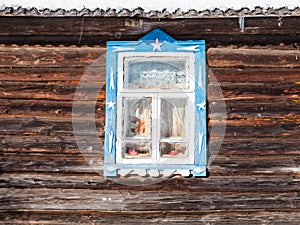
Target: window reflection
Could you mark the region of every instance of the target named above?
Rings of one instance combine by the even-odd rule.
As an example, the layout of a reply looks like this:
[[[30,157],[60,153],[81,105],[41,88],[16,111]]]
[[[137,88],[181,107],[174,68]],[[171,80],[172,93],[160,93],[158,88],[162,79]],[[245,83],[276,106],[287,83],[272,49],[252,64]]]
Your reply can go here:
[[[181,98],[179,99],[173,99],[169,98],[171,99],[161,99],[161,138],[180,137],[185,137],[185,117],[186,99]]]
[[[123,108],[124,112],[123,117],[123,126],[125,134],[125,137],[139,138],[140,137],[149,137],[149,139],[151,135],[152,119],[152,100],[149,96],[149,98],[123,98]]]

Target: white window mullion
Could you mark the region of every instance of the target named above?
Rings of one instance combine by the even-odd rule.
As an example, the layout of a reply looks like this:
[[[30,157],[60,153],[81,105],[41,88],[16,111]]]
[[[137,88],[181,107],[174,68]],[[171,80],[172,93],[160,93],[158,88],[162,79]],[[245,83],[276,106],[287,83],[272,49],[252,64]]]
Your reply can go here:
[[[161,99],[158,94],[159,93],[156,93],[155,98],[155,117],[156,117],[154,121],[155,122],[154,131],[155,136],[154,140],[155,142],[154,146],[155,150],[155,162],[158,162],[160,157],[160,149],[159,151],[160,138],[161,120],[161,103]]]

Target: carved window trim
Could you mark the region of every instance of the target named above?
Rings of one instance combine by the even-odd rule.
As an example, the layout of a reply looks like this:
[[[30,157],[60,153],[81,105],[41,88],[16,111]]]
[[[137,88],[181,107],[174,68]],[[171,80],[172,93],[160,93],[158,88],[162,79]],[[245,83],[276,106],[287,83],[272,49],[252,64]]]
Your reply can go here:
[[[168,176],[172,174],[180,174],[187,177],[191,174],[195,176],[206,176],[207,155],[206,130],[206,82],[205,59],[205,43],[203,40],[187,41],[177,41],[159,29],[156,29],[146,35],[138,41],[112,41],[107,43],[107,65],[106,104],[105,138],[104,159],[104,175],[114,177],[120,175],[137,174],[143,176],[157,174],[154,176]],[[123,138],[125,124],[122,115],[126,115],[123,108],[124,101],[131,102],[127,99],[141,98],[151,98],[152,109],[151,116],[151,140],[142,139],[140,146],[149,146],[144,143],[150,144],[151,154],[146,151],[145,157],[135,157],[134,148],[131,152],[133,156],[128,158],[124,157],[124,142],[131,142]],[[185,132],[188,136],[183,144],[178,143],[178,146],[184,149],[182,156],[176,158],[171,155],[169,159],[163,158],[159,145],[164,144],[161,137],[160,122],[161,103],[162,99],[181,99],[187,99],[184,111],[188,119],[184,117],[185,125]],[[149,64],[143,64],[143,60],[153,60],[156,64],[160,56],[162,60],[167,60],[174,64],[171,59],[176,59],[180,65],[183,58],[187,60],[185,71],[185,77],[181,78],[170,72],[170,77],[163,77],[164,72],[161,72],[163,80],[169,79],[173,81],[175,78],[174,84],[166,81],[168,85],[162,86],[146,85],[150,82],[156,83],[150,77],[148,81],[144,76],[141,81],[129,83],[124,61],[131,62],[130,56],[139,63],[140,58],[143,66]],[[176,146],[176,137],[174,143],[168,142],[171,146]],[[184,81],[182,86],[180,78]],[[158,71],[153,74],[160,74]],[[150,62],[150,67],[154,64]],[[153,170],[158,171],[153,174]],[[175,151],[174,155],[179,153]],[[127,82],[125,86],[123,82]]]

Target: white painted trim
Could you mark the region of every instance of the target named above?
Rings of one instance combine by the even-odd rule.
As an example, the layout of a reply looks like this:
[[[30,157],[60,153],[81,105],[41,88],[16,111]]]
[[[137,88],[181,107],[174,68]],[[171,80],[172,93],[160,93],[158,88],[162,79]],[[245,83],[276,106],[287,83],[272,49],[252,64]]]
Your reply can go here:
[[[148,163],[171,164],[194,164],[195,134],[195,57],[194,53],[178,52],[120,52],[118,55],[118,62],[117,81],[118,85],[117,102],[117,127],[116,164],[143,164]],[[186,58],[187,62],[185,70],[187,71],[187,81],[189,84],[189,88],[185,89],[149,89],[145,88],[129,90],[124,88],[124,57],[136,57],[164,57],[168,59],[177,58]],[[123,109],[122,98],[125,97],[131,97],[133,98],[152,97],[152,133],[151,131],[152,145],[151,158],[140,158],[128,159],[122,158],[122,144],[124,141],[123,132],[122,121]],[[182,157],[166,158],[160,157],[159,147],[160,139],[160,123],[161,125],[160,116],[161,98],[171,99],[172,98],[187,98],[188,100],[186,105],[185,128],[186,139],[181,139],[179,142],[187,143],[188,147],[186,157]],[[173,142],[176,139],[168,139]]]
[[[195,57],[194,53],[186,52],[120,52],[118,55],[118,72],[117,70],[118,78],[118,92],[171,92],[186,91],[191,92],[189,91],[194,91],[195,85],[195,77],[194,73],[195,69]],[[186,65],[187,83],[189,84],[189,88],[185,89],[175,88],[148,88],[128,89],[124,88],[125,77],[124,74],[125,67],[124,62],[124,58],[128,57],[163,57],[166,59],[171,61],[172,58],[186,58],[188,63]]]
[[[203,83],[202,79],[203,81],[202,74],[202,67],[203,66],[199,65],[198,78],[198,87],[202,89],[203,90],[204,90],[203,87]]]
[[[115,89],[114,82],[114,72],[113,67],[111,67],[110,72],[110,81],[109,79],[110,85],[110,89]]]

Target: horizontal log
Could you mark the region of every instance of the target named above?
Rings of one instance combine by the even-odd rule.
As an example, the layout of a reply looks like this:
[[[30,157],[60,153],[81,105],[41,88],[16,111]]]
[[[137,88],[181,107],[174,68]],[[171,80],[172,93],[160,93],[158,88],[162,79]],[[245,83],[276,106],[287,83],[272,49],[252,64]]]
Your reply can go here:
[[[76,82],[21,82],[2,81],[0,84],[0,97],[10,99],[31,99],[54,100],[60,101],[73,100],[76,92],[77,90],[77,99],[82,99],[86,101],[94,100],[96,94],[99,93],[98,99],[101,100],[105,99],[105,83],[92,81],[80,83]]]
[[[106,49],[98,47],[82,47],[80,48],[64,47],[10,47],[12,48],[5,47],[0,47],[1,67],[41,67],[45,68],[50,67],[75,67],[90,66],[91,64],[102,67],[105,66],[105,59]]]
[[[217,48],[210,48],[207,52],[208,65],[212,67],[271,67],[275,68],[279,67],[286,67],[291,68],[300,67],[300,50],[275,50],[265,49],[267,50],[261,49],[239,49]]]
[[[89,81],[84,83],[85,84],[74,82],[22,82],[2,81],[0,84],[0,97],[10,99],[28,99],[61,100],[59,101],[73,100],[76,89],[78,96],[87,100],[96,93],[101,92],[98,99],[105,99],[105,83]],[[257,98],[265,96],[262,95],[267,95],[278,98],[283,98],[286,96],[299,100],[300,87],[297,82],[291,83],[280,82],[256,83],[246,82],[248,83],[238,83],[222,82],[221,87],[223,94],[226,98],[231,97],[241,98],[241,96],[246,96],[249,98],[254,96]],[[209,99],[217,99],[224,96],[220,96],[220,84],[217,83],[210,83],[207,90]],[[85,88],[78,89],[81,85],[85,85]]]
[[[196,210],[200,210],[204,211],[209,210],[264,210],[297,209],[300,205],[300,197],[297,191],[293,191],[285,193],[269,193],[251,192],[243,193],[209,192],[196,194],[183,191],[172,192],[172,194],[168,191],[134,191],[128,192],[128,190],[114,191],[105,191],[82,189],[79,190],[75,189],[59,189],[59,191],[55,189],[42,188],[28,189],[20,189],[0,188],[0,194],[1,210],[11,209],[12,210],[62,210],[66,209],[73,210],[91,210],[114,211],[148,211],[179,210],[183,211]]]
[[[20,156],[13,159],[13,155],[5,157],[2,153],[1,156],[1,161],[0,165],[2,174],[4,172],[27,172],[52,173],[62,172],[65,173],[95,173],[92,167],[89,166],[87,162],[83,158],[83,156],[79,154],[75,155],[57,154],[45,154],[35,155],[31,154],[27,156]],[[103,172],[100,169],[99,172]]]
[[[41,117],[14,116],[9,117],[2,117],[0,124],[0,135],[8,134],[12,134],[33,135],[37,134],[42,135],[53,135],[57,134],[62,135],[73,135],[73,129],[72,122],[77,125],[77,129],[81,128],[75,132],[82,135],[87,134],[93,134],[89,131],[96,125],[98,129],[99,135],[103,135],[104,123],[104,118],[100,118],[90,117],[85,117],[79,118],[81,117],[69,118],[63,118]]]
[[[267,66],[268,67],[261,67],[257,68],[249,67],[242,68],[226,67],[208,67],[207,70],[208,76],[213,75],[220,84],[224,83],[254,83],[258,84],[258,83],[262,84],[271,83],[275,84],[275,83],[279,84],[288,83],[290,84],[299,82],[300,74],[300,68],[288,68],[290,67],[275,68]],[[213,79],[208,78],[208,82],[216,82],[211,80]]]
[[[76,67],[55,67],[51,68],[47,67],[16,67],[12,66],[9,68],[2,67],[0,64],[0,81],[28,81],[32,82],[39,81],[59,81],[76,82],[76,83],[82,79],[83,80],[96,82],[105,82],[106,78],[105,76],[106,70],[105,66],[92,66],[89,64],[85,66]]]
[[[245,17],[244,29],[241,29],[238,17],[218,18],[192,18],[188,19],[180,18],[176,19],[160,18],[141,18],[111,17],[107,18],[103,17],[67,17],[4,17],[0,18],[0,25],[2,28],[0,34],[2,43],[26,43],[31,44],[35,43],[46,44],[88,44],[92,45],[97,44],[105,45],[106,40],[136,40],[153,29],[159,28],[165,31],[178,40],[201,39],[206,39],[207,43],[212,44],[246,43],[251,44],[282,43],[280,42],[291,43],[299,41],[300,30],[292,24],[299,24],[299,17],[295,16],[282,17],[279,27],[278,17]],[[137,24],[139,25],[133,26],[127,24]]]
[[[0,116],[21,116],[46,117],[71,118],[72,116],[76,117],[77,116],[84,116],[88,117],[92,116],[97,117],[104,117],[105,113],[105,101],[97,101],[96,103],[91,101],[84,102],[70,101],[41,100],[35,100],[37,99],[32,100],[4,99],[0,99]],[[73,111],[73,104],[75,104],[84,107],[81,113]]]
[[[47,154],[51,155],[60,154],[65,154],[62,158],[68,158],[69,155],[77,155],[81,153],[85,154],[84,149],[93,149],[101,154],[104,141],[104,137],[80,135],[76,137],[57,134],[52,136],[40,135],[31,135],[27,136],[19,135],[9,135],[1,136],[0,139],[1,146],[0,153],[24,154],[29,155],[38,155]],[[226,133],[224,140],[221,140],[217,137],[209,137],[209,154],[212,155],[210,162],[218,155],[222,156],[231,157],[232,155],[244,157],[279,157],[283,156],[288,157],[299,157],[299,153],[298,148],[300,141],[298,137],[299,133],[293,135],[261,138],[257,136],[243,138],[239,138],[237,134]]]
[[[208,105],[209,112],[208,117],[211,120],[219,119],[217,114],[222,112],[226,113],[227,119],[247,119],[266,120],[296,120],[299,116],[298,114],[299,104],[296,98],[287,99],[285,98],[262,98],[258,97],[250,99],[229,98],[228,100],[209,100]],[[75,101],[69,101],[43,100],[35,99],[31,100],[27,99],[22,100],[14,99],[0,99],[0,116],[22,116],[43,117],[47,117],[70,118],[76,116],[88,116],[105,117],[105,101],[101,99],[96,102],[90,101],[81,102]],[[73,111],[73,104],[83,107]],[[226,107],[226,111],[224,111],[224,107]]]
[[[238,176],[217,176],[213,174],[208,178],[189,178],[189,179],[177,176],[165,179],[160,182],[148,185],[136,186],[131,190],[140,191],[157,191],[162,190],[166,192],[172,192],[185,191],[189,193],[200,193],[204,194],[206,192],[259,192],[270,193],[274,192],[281,193],[289,192],[297,190],[300,182],[300,176],[272,175],[263,174],[265,175],[248,176],[246,175],[242,177]],[[61,189],[70,189],[105,190],[113,190],[117,192],[119,190],[124,190],[124,186],[118,182],[114,182],[114,180],[107,179],[101,174],[84,174],[78,173],[70,174],[58,173],[54,174],[40,173],[12,173],[3,173],[0,178],[0,188],[38,188]]]
[[[299,156],[294,157],[292,156],[285,156],[284,154],[280,160],[278,157],[266,156],[257,156],[252,158],[247,156],[247,160],[240,161],[238,158],[242,156],[230,156],[226,157],[219,155],[217,155],[212,164],[209,168],[210,174],[216,174],[220,175],[220,174],[232,176],[239,175],[246,176],[246,175],[279,174],[287,174],[291,175],[295,174],[299,174],[299,164],[300,160]]]
[[[0,164],[2,172],[30,172],[53,173],[61,172],[64,173],[93,173],[97,172],[102,173],[103,165],[103,150],[95,148],[95,150],[91,151],[86,150],[83,154],[71,154],[62,153],[58,152],[54,153],[12,153],[2,152],[1,155]],[[265,174],[281,175],[282,174],[299,174],[299,167],[300,159],[299,154],[291,155],[285,155],[284,152],[280,155],[256,155],[254,150],[251,155],[230,155],[217,155],[214,159],[213,163],[209,166],[210,173],[216,175],[230,175],[235,176]]]
[[[159,20],[156,18],[152,19],[148,18],[136,19],[141,22],[142,27],[138,26],[126,26],[126,22],[128,18],[111,18],[92,17],[94,18],[85,17],[83,21],[80,17],[76,18],[72,17],[60,18],[47,18],[23,17],[24,18],[17,17],[5,18],[18,26],[12,28],[5,23],[4,17],[0,22],[4,29],[0,34],[5,35],[28,35],[32,34],[45,35],[60,35],[59,31],[65,35],[80,35],[81,32],[82,22],[84,22],[84,28],[83,35],[93,35],[98,34],[114,36],[113,33],[117,31],[120,33],[117,38],[120,36],[134,35],[140,35],[144,32],[148,31],[150,27],[163,27],[176,36],[184,36],[200,34],[240,34],[241,32],[238,22],[238,18],[234,18],[214,19],[210,18],[190,19],[170,19],[160,18]],[[297,17],[287,17],[283,18],[284,22],[281,27],[278,27],[278,22],[277,18],[268,17],[267,19],[246,17],[246,21],[245,34],[290,34],[292,28],[289,23],[294,23],[300,19]],[[45,26],[49,20],[54,21],[52,26]],[[26,29],[20,30],[16,28],[22,25],[26,25]],[[300,33],[300,31],[294,28],[292,32],[294,35]],[[181,29],[174,29],[174,27],[180,27]],[[191,27],[196,30],[192,32]],[[130,20],[135,21],[135,19]]]
[[[178,225],[193,224],[203,225],[210,224],[214,224],[225,225],[230,224],[234,225],[247,224],[259,225],[265,223],[269,223],[275,225],[280,225],[285,223],[293,225],[297,225],[300,219],[299,210],[295,209],[291,210],[278,210],[274,211],[270,210],[238,210],[234,211],[214,210],[208,211],[194,210],[190,212],[186,211],[162,211],[124,212],[110,212],[90,210],[34,210],[30,211],[24,210],[19,210],[15,211],[11,210],[0,210],[0,224],[7,224],[11,223],[18,224],[26,224],[30,223],[45,224],[49,223],[56,224],[72,224],[76,223],[85,224],[97,223],[102,224],[120,224],[129,225],[138,223],[141,224],[145,224],[158,223],[163,225],[174,224]]]
[[[104,142],[104,137],[95,136],[89,135],[88,136],[84,135],[80,135],[80,137],[75,137],[72,135],[68,135],[70,136],[57,134],[55,135],[6,135],[0,137],[1,146],[0,151],[2,153],[6,152],[17,153],[25,153],[30,155],[31,153],[48,154],[62,153],[67,155],[70,154],[80,154],[79,149],[82,149],[82,145],[88,142],[89,146],[102,151],[102,148],[95,148],[99,145]],[[80,146],[77,145],[82,143],[83,144]],[[99,138],[101,138],[99,143]]]
[[[276,156],[276,155],[280,156],[293,157],[293,156],[298,157],[300,153],[298,149],[298,142],[296,135],[292,137],[284,137],[260,138],[255,136],[246,138],[239,138],[234,135],[231,136],[227,135],[222,142],[222,146],[218,154],[221,155],[225,155],[230,157],[232,155],[243,155],[245,158],[247,155],[266,156]],[[214,141],[210,141],[211,146],[214,146]]]
[[[82,35],[80,40],[80,35],[70,35],[66,36],[58,35],[28,35],[0,36],[3,44],[34,45],[36,44],[41,45],[46,45],[50,44],[56,46],[62,45],[66,46],[79,45],[77,46],[87,45],[91,46],[98,45],[105,47],[107,41],[128,41],[137,40],[141,37],[147,34],[148,32],[143,33],[138,36],[134,34],[123,34],[121,29],[121,32],[116,32],[111,35],[102,34],[88,35]],[[205,40],[208,46],[212,47],[216,47],[220,45],[248,45],[252,46],[259,45],[266,45],[270,44],[277,45],[282,44],[288,45],[296,43],[299,43],[300,35],[278,34],[279,35],[261,34],[245,34],[241,32],[239,35],[223,34],[218,35],[212,34],[204,35],[200,33],[196,34],[184,35],[179,36],[178,34],[175,34],[171,31],[175,28],[173,26],[172,28],[164,29],[166,31],[173,36],[178,40]],[[158,27],[151,27],[151,30],[149,28],[149,32],[153,29],[155,29]]]
[[[238,118],[255,118],[259,120],[259,118],[264,119],[274,119],[279,118],[277,119],[283,118],[296,119],[298,112],[299,102],[298,104],[297,98],[260,98],[259,96],[256,98],[248,99],[230,98],[227,100],[225,100],[226,110],[227,114],[227,118],[231,119]],[[216,105],[224,103],[220,101],[214,101],[210,104],[214,104]]]
[[[71,118],[59,118],[37,117],[26,117],[18,116],[16,117],[12,117],[2,118],[0,125],[0,133],[2,136],[7,135],[50,135],[55,137],[60,135],[67,136],[73,136],[74,131],[80,136],[90,135],[103,136],[104,128],[104,117],[96,118],[98,122],[95,122],[95,117],[88,117],[74,120],[72,125]],[[255,118],[251,119],[227,120],[227,122],[214,121],[210,121],[209,125],[215,129],[212,138],[219,135],[223,135],[223,133],[218,133],[222,131],[225,125],[226,131],[225,136],[226,138],[230,137],[234,139],[249,138],[269,138],[270,141],[275,138],[283,138],[285,139],[290,138],[291,140],[300,133],[298,128],[300,123],[299,119],[268,119]],[[76,130],[72,130],[74,125],[76,126]]]
[[[265,120],[259,120],[250,121],[244,120],[238,120],[240,121],[235,120],[227,121],[225,125],[226,125],[226,136],[229,136],[237,138],[274,138],[278,137],[287,138],[293,137],[295,135],[299,135],[299,122],[295,121],[269,121],[269,119]],[[221,127],[224,127],[224,122],[220,122],[222,126],[219,127],[217,121],[215,121],[214,126],[216,130],[215,136],[223,133]],[[218,130],[220,128],[220,133]]]
[[[288,83],[285,83],[278,85],[270,83],[233,83],[227,82],[229,83],[222,83],[221,86],[223,93],[225,97],[232,96],[234,93],[236,96],[245,95],[252,95],[256,94],[258,98],[261,95],[268,95],[281,97],[279,96],[284,95],[299,95],[300,91],[300,85]],[[215,93],[218,89],[219,91],[219,84],[216,85],[212,84],[210,86],[209,84],[207,91],[209,94],[212,93],[211,96],[214,97],[213,93]]]
[[[97,127],[98,136],[103,136],[104,120],[103,116],[98,118],[95,123],[95,116],[85,117],[73,117],[73,124],[71,118],[40,117],[22,116],[2,116],[0,124],[0,134],[3,135],[13,134],[32,135],[73,135],[73,125],[77,125],[76,129],[81,131],[76,131],[83,135],[86,134],[93,134],[92,130],[93,126]],[[274,137],[283,136],[287,137],[299,134],[299,129],[298,129],[300,122],[299,117],[287,117],[285,118],[243,118],[228,120],[226,122],[222,121],[210,121],[208,125],[217,127],[226,125],[226,134],[236,136],[240,138],[245,137]]]
[[[220,95],[220,93],[218,89],[219,88],[212,87],[212,85],[210,91],[215,89],[219,92],[213,94],[209,94],[208,99],[209,102],[228,101],[237,100],[235,101],[250,100],[254,100],[258,99],[266,101],[277,101],[286,100],[295,103],[295,104],[299,102],[300,95],[296,94],[285,94],[278,96],[274,95],[260,94],[262,95],[252,94],[242,93],[237,96],[234,94],[238,92],[227,92],[223,91],[224,95]],[[222,103],[222,108],[224,104],[225,103]]]
[[[292,93],[284,93],[284,90],[281,91],[277,89],[278,90],[271,90],[265,91],[265,94],[263,94],[255,93],[254,94],[255,90],[250,90],[249,93],[237,90],[238,89],[232,90],[222,91],[222,95],[220,94],[220,90],[218,86],[214,86],[212,85],[208,87],[208,91],[209,93],[207,97],[209,102],[224,101],[229,101],[236,100],[240,101],[245,100],[254,100],[258,99],[266,101],[270,101],[287,100],[290,102],[297,104],[298,103],[300,98],[300,94],[297,93],[299,89],[295,89],[290,91]],[[277,95],[273,93],[276,92],[281,92],[282,94]],[[263,87],[259,89],[263,90]],[[266,92],[271,91],[268,93]]]
[[[36,70],[41,67],[50,69],[62,67],[66,70],[69,70],[75,67],[91,67],[98,72],[105,74],[104,71],[106,58],[106,48],[84,47],[43,47],[39,46],[35,47],[29,46],[23,47],[0,47],[0,55],[2,59],[0,66],[3,68],[10,68],[0,72],[0,78],[6,73],[10,72],[14,75],[14,71],[10,69],[15,68],[17,69],[23,67],[37,68]],[[258,48],[242,48],[236,49],[220,47],[218,48],[209,48],[207,51],[207,57],[208,65],[212,67],[267,67],[296,68],[300,66],[298,58],[300,58],[300,51],[295,49],[289,50],[275,49],[271,47],[266,49]],[[45,70],[46,74],[52,72]],[[34,76],[34,70],[32,72]]]
[[[91,81],[105,82],[105,66],[101,67],[87,67],[89,66],[69,68],[67,67],[47,68],[41,67],[37,68],[21,67],[23,68],[16,67],[4,68],[0,66],[0,81],[32,81],[30,82],[38,81],[78,81],[82,78],[85,78]],[[253,68],[249,67],[245,68],[232,68],[212,67],[208,67],[207,70],[208,75],[214,75],[219,83],[226,82],[249,82],[257,83],[272,82],[278,82],[294,83],[299,81],[300,73],[300,69],[296,68],[273,68],[269,67],[263,68]],[[211,82],[209,76],[207,82]]]

